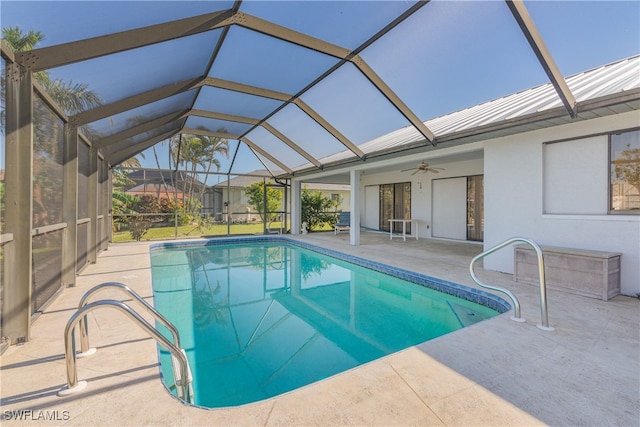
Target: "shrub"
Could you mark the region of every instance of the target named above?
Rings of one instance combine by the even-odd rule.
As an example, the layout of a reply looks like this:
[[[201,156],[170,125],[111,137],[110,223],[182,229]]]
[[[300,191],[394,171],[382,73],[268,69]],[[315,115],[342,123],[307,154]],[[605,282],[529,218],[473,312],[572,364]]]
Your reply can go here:
[[[132,238],[136,241],[140,241],[143,236],[147,233],[151,225],[151,221],[150,221],[143,216],[130,216],[128,222],[129,228],[129,232]]]
[[[333,227],[337,221],[337,214],[338,200],[334,201],[328,198],[323,196],[321,191],[317,190],[309,190],[305,188],[302,192],[301,199],[301,218],[302,222],[306,222],[309,232],[326,224]]]

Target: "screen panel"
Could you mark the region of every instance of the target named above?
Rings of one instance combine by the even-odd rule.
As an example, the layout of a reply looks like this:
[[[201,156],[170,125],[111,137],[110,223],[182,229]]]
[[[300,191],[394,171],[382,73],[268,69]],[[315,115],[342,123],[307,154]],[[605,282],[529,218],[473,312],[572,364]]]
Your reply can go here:
[[[34,137],[33,166],[33,227],[57,224],[63,222],[63,208],[61,195],[64,187],[63,172],[64,123],[37,95],[34,95],[34,117],[33,121]]]

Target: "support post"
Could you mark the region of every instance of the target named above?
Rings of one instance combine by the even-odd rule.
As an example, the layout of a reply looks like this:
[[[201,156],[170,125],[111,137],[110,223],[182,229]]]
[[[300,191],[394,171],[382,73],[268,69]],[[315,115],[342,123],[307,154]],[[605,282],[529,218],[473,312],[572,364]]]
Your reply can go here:
[[[360,245],[360,202],[361,198],[360,191],[360,176],[361,172],[358,170],[350,170],[350,212],[351,210],[350,219],[350,244],[356,246]]]
[[[301,226],[301,182],[295,179],[291,181],[291,234],[296,235],[300,234]]]
[[[77,195],[78,173],[78,137],[77,127],[66,123],[64,128],[63,189],[63,221],[67,223],[67,227],[64,236],[62,266],[62,284],[66,287],[70,287],[75,286],[77,257]]]
[[[5,206],[5,232],[13,234],[14,238],[11,247],[13,261],[4,274],[3,314],[2,335],[8,337],[12,344],[27,341],[30,336],[31,298],[32,284],[32,256],[33,176],[33,106],[32,73],[14,63],[6,63],[6,93]]]
[[[106,219],[107,219],[106,224],[108,236],[108,242],[113,242],[113,210],[112,206],[113,180],[113,172],[111,168],[106,164],[107,174],[106,178],[107,180],[107,199],[105,207]]]
[[[101,201],[99,205],[101,208],[98,213],[99,217],[101,215],[103,219],[101,223],[102,228],[100,232],[101,239],[98,243],[98,247],[102,250],[106,250],[108,247],[103,247],[103,243],[109,240],[109,229],[111,228],[110,215],[110,208],[111,204],[109,188],[109,176],[108,165],[105,159],[98,162],[99,175],[98,173],[99,185],[99,196]]]
[[[88,241],[88,261],[93,264],[96,263],[97,256],[98,240],[98,200],[99,195],[98,176],[98,154],[96,149],[90,146],[89,153],[89,166],[88,189],[88,215],[90,219]]]

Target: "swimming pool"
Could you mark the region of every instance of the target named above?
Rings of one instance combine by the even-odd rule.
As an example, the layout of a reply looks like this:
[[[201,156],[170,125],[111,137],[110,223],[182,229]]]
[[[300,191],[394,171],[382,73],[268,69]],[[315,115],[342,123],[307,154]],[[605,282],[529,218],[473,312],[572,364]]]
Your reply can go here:
[[[153,244],[151,251],[154,303],[157,309],[177,327],[193,374],[194,404],[210,408],[232,406],[261,400],[281,394],[510,310],[507,302],[492,294],[281,237],[236,238],[182,243]],[[170,354],[160,350],[161,369],[165,385],[171,389],[173,382]]]

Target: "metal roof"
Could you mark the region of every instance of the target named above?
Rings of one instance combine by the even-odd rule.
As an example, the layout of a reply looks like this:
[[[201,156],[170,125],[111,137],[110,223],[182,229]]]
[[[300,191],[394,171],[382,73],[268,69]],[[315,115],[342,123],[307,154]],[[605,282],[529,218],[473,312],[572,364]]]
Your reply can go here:
[[[521,126],[535,124],[537,128],[558,124],[557,118],[563,118],[567,123],[571,121],[557,96],[551,82],[433,119],[425,121],[425,125],[434,132],[436,141],[453,141],[458,138],[469,138],[469,136],[481,136],[485,139],[489,130],[503,129],[512,134],[521,131]],[[568,77],[566,81],[569,88],[576,98],[577,111],[583,114],[591,110],[599,117],[611,114],[640,109],[640,56],[634,56]],[[426,145],[423,137],[411,127],[404,127],[358,146],[368,156],[411,148],[417,145]],[[335,164],[350,158],[345,151],[320,159],[323,164]],[[310,170],[310,164],[300,166],[299,171]],[[605,107],[618,106],[615,110]]]
[[[626,108],[638,108],[638,56],[564,79],[535,19],[558,16],[555,2],[486,2],[399,1],[273,2],[234,1],[180,2],[22,2],[2,1],[3,26],[29,22],[28,18],[48,18],[46,45],[30,51],[13,53],[2,43],[3,58],[25,70],[49,72],[52,79],[86,83],[102,97],[102,104],[85,110],[66,111],[69,125],[87,128],[86,136],[112,166],[182,133],[229,139],[230,155],[220,172],[237,175],[259,169],[290,174],[322,169],[335,163],[352,162],[412,147],[434,148],[521,129],[524,125],[544,126],[544,120],[569,121],[586,118],[585,112],[605,115],[609,105],[624,104]],[[448,95],[434,95],[441,85],[435,77],[402,85],[407,72],[415,69],[419,72],[463,73],[464,79],[454,80],[451,94],[482,87],[485,78],[513,81],[509,95],[424,122],[424,118],[452,110],[445,106]],[[484,71],[465,64],[474,72],[464,74],[465,66],[458,65],[456,55],[483,61]],[[493,60],[506,52],[515,58]],[[444,50],[454,55],[451,66],[445,55]],[[21,10],[22,16],[11,15],[12,7]],[[527,81],[519,76],[533,70]]]

